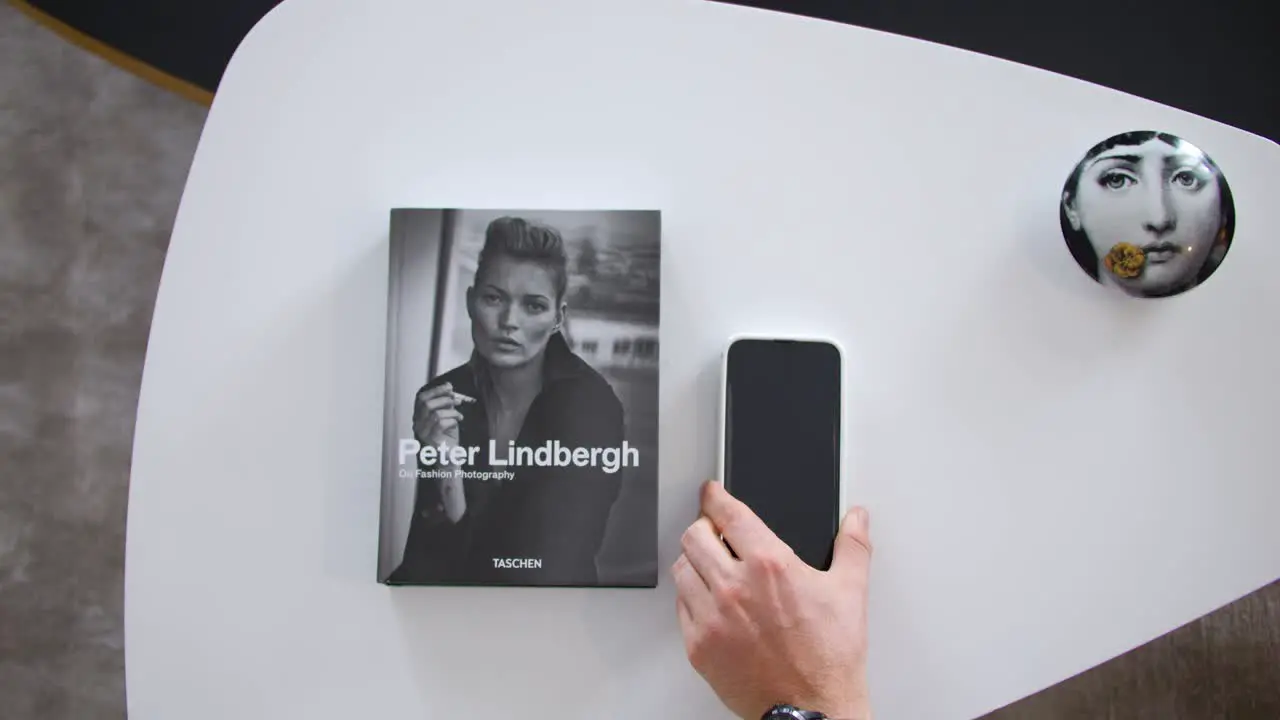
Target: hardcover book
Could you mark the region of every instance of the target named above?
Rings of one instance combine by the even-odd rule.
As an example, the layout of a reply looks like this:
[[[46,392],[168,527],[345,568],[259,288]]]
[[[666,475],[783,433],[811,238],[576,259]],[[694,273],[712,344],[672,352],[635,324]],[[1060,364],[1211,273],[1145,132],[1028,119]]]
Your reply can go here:
[[[378,581],[389,585],[608,586],[656,587],[657,581],[658,361],[659,357],[661,213],[653,210],[509,210],[397,208],[390,213],[387,345]]]

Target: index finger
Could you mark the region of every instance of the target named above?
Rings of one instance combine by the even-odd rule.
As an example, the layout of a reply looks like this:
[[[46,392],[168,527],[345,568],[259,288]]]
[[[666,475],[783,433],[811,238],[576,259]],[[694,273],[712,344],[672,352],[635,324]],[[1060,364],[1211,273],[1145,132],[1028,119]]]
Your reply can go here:
[[[774,550],[776,544],[780,542],[771,529],[745,504],[733,496],[718,481],[707,481],[703,487],[701,497],[702,511],[719,530],[727,543],[740,558],[760,552]]]
[[[417,394],[416,399],[418,403],[424,403],[432,399],[443,396],[450,395],[452,391],[452,386],[448,383],[443,383],[422,390]]]

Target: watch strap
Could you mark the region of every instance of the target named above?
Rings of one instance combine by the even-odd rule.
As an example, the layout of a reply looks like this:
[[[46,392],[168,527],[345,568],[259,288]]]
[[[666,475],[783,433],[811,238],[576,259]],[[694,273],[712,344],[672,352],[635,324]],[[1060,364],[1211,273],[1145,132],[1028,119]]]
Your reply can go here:
[[[788,704],[776,704],[764,713],[761,720],[832,720],[827,716],[819,711],[804,710]]]

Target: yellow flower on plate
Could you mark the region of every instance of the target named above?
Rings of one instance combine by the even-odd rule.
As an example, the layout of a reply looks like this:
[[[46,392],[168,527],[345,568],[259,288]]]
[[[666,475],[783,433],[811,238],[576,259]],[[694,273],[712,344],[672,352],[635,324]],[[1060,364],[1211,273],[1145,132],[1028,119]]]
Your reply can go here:
[[[1129,279],[1137,277],[1141,274],[1145,263],[1145,254],[1141,248],[1129,243],[1121,242],[1113,246],[1108,254],[1104,259],[1104,264],[1107,270],[1119,277]]]

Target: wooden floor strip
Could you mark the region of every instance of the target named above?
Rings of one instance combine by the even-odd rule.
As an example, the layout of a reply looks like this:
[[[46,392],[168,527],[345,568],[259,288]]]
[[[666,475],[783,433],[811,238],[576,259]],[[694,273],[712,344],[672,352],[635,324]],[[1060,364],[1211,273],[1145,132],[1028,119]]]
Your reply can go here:
[[[84,33],[22,0],[8,0],[13,5],[26,15],[68,41],[145,80],[187,99],[207,107],[212,104],[214,93],[158,69]]]

